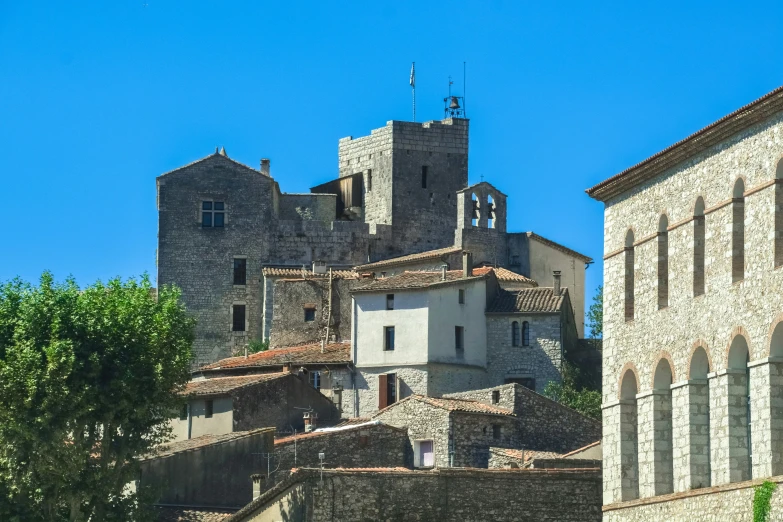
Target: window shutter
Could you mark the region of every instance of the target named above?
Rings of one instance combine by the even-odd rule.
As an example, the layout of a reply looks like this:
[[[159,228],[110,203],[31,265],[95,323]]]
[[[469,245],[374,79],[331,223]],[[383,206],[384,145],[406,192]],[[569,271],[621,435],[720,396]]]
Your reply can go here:
[[[382,409],[388,406],[388,375],[384,374],[378,376],[379,382],[379,409]]]

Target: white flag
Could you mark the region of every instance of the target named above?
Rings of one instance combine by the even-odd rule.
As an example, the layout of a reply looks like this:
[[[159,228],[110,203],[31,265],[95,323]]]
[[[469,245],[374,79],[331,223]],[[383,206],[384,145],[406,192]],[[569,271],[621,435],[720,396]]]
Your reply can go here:
[[[410,76],[410,80],[409,82],[411,86],[415,88],[415,61],[412,65]]]

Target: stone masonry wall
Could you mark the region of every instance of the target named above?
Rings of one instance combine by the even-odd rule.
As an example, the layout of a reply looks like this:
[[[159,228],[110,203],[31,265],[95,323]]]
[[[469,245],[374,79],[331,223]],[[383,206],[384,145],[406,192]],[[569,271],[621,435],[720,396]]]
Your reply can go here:
[[[783,156],[783,114],[777,114],[699,154],[607,203],[605,212],[604,317],[603,357],[605,433],[616,433],[619,416],[608,411],[619,407],[619,387],[623,371],[630,370],[637,379],[639,393],[652,390],[654,368],[663,356],[671,361],[675,385],[688,380],[692,352],[699,345],[708,353],[712,382],[727,368],[728,349],[734,336],[741,335],[747,341],[751,361],[763,363],[769,352],[773,328],[783,310],[783,271],[774,269],[775,212],[774,183],[779,159]],[[744,178],[745,193],[744,256],[744,280],[732,283],[732,193],[736,180]],[[703,198],[705,207],[705,294],[695,297],[693,289],[694,255],[694,207],[699,197]],[[657,229],[660,215],[665,213],[668,218],[668,306],[659,309],[657,287]],[[605,503],[620,500],[621,476],[619,455],[621,440],[614,438],[604,447]],[[634,232],[634,316],[632,322],[624,319],[625,254],[623,250],[628,229]],[[712,463],[713,485],[732,478],[727,469],[739,463],[722,461]],[[728,412],[710,410],[711,433],[724,437],[714,426],[726,426]],[[675,465],[674,484],[689,483],[688,472]],[[753,422],[753,441],[770,438],[762,430],[763,423]],[[751,412],[759,409],[759,389],[751,383]],[[754,469],[767,458],[756,454]],[[640,484],[641,492],[650,491],[650,484]],[[711,396],[711,403],[728,407],[726,401],[716,403]],[[710,382],[710,391],[721,389]],[[717,442],[729,444],[722,438]]]
[[[337,196],[330,194],[299,194],[283,193],[278,196],[278,217],[280,220],[305,221],[315,221],[330,222],[335,220],[336,214],[336,202]]]
[[[450,421],[449,412],[443,409],[434,407],[415,400],[408,400],[382,410],[373,416],[373,420],[377,420],[389,425],[407,429],[409,439],[406,450],[405,465],[409,467],[413,466],[414,440],[433,440],[434,467],[449,467],[449,439]]]
[[[561,314],[511,315],[493,315],[487,315],[487,370],[490,387],[505,384],[507,378],[531,377],[535,379],[537,393],[542,393],[548,381],[560,382],[562,378],[561,372],[563,359],[561,341]],[[526,320],[530,326],[530,346],[512,346],[512,324],[513,320],[519,323],[521,345],[522,325]]]
[[[414,394],[428,395],[428,372],[426,364],[421,366],[357,368],[355,379],[355,387],[353,391],[355,416],[367,417],[378,411],[379,401],[378,387],[380,374],[396,373],[398,388],[398,400]]]
[[[441,469],[432,471],[378,470],[344,470],[324,472],[322,481],[318,470],[302,470],[292,475],[289,481],[270,491],[231,518],[230,522],[263,522],[275,520],[300,520],[310,522],[355,522],[371,520],[457,520],[467,522],[488,521],[507,522],[597,522],[601,520],[600,501],[600,472],[581,470],[540,471],[534,470],[472,470]]]
[[[319,452],[325,453],[324,465],[328,468],[358,468],[405,467],[408,442],[406,430],[382,424],[346,428],[338,431],[308,433],[277,440],[274,447],[275,459],[272,467],[278,469],[273,482],[278,482],[287,476],[289,471],[294,468],[308,467],[315,468],[320,466]]]

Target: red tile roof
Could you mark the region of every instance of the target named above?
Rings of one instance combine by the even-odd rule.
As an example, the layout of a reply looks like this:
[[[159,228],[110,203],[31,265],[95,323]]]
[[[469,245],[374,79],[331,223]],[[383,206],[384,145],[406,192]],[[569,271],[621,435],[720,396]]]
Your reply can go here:
[[[279,372],[275,373],[258,374],[224,377],[218,377],[195,380],[190,381],[181,395],[190,396],[204,396],[223,395],[244,387],[285,377],[291,374],[287,372]]]
[[[196,508],[184,506],[183,507],[171,506],[159,506],[155,508],[157,515],[156,522],[221,522],[226,520],[238,510],[206,508]]]
[[[587,194],[599,201],[605,201],[626,191],[640,183],[647,181],[693,156],[698,154],[718,144],[736,134],[760,122],[783,109],[783,86],[782,86],[714,122],[676,143],[642,161],[586,190]]]
[[[457,399],[437,397],[428,397],[420,395],[411,395],[399,401],[380,410],[372,416],[377,417],[378,415],[407,401],[419,401],[437,408],[443,409],[449,411],[455,411],[467,413],[476,413],[509,416],[514,416],[513,411],[485,404],[477,401],[465,399]]]
[[[141,458],[141,460],[145,460],[170,456],[179,453],[203,448],[209,446],[238,440],[266,432],[274,432],[276,428],[270,427],[251,430],[236,432],[218,435],[205,435],[198,437],[180,441],[167,443],[159,446],[151,453]]]
[[[564,287],[559,295],[555,295],[553,288],[540,288],[529,288],[518,290],[501,290],[488,307],[486,313],[506,314],[529,313],[555,313],[560,312],[568,292]]]
[[[463,277],[463,270],[452,270],[446,272],[446,279],[443,280],[441,271],[408,271],[385,278],[370,280],[354,288],[352,292],[357,293],[392,290],[401,290],[427,288],[432,286],[458,284],[462,282],[474,282],[485,278],[495,270],[490,267],[473,268],[473,276]]]
[[[378,268],[384,268],[392,266],[429,260],[430,259],[436,259],[443,256],[457,253],[462,251],[461,247],[452,246],[449,247],[412,254],[379,261],[362,265],[355,267],[356,271],[372,271]]]
[[[302,345],[268,350],[252,354],[247,357],[242,356],[223,359],[200,368],[200,370],[218,370],[263,367],[277,367],[287,363],[296,364],[349,364],[351,361],[350,344],[344,343],[330,343],[325,346],[322,354],[320,343]]]
[[[539,284],[534,280],[523,275],[514,272],[505,268],[499,267],[493,267],[493,270],[499,282],[506,282],[523,283],[535,287]]]
[[[262,270],[264,277],[281,277],[303,279],[321,279],[330,277],[328,273],[323,274],[314,274],[311,269],[305,268],[283,267],[267,267]],[[358,279],[359,275],[355,272],[351,270],[332,270],[332,276],[336,279]]]

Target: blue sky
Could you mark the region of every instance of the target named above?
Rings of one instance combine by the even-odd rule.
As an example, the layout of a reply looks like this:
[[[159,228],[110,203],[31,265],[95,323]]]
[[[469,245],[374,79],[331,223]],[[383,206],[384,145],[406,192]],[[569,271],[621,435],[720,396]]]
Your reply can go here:
[[[242,2],[133,0],[58,2],[0,0],[0,140],[4,157],[0,165],[3,226],[0,230],[0,281],[17,276],[34,280],[47,268],[60,279],[72,273],[82,285],[111,277],[155,273],[156,226],[155,176],[225,147],[232,158],[255,167],[262,156],[272,158],[272,173],[285,192],[304,191],[337,175],[337,139],[348,135],[361,136],[393,119],[411,119],[410,62],[417,61],[417,119],[440,119],[449,74],[461,91],[463,61],[467,62],[467,104],[470,121],[470,182],[484,178],[509,195],[509,230],[533,231],[592,256],[597,262],[588,269],[588,299],[601,279],[603,205],[586,197],[584,189],[632,165],[783,83],[783,3],[676,2],[636,3],[501,2]]]

